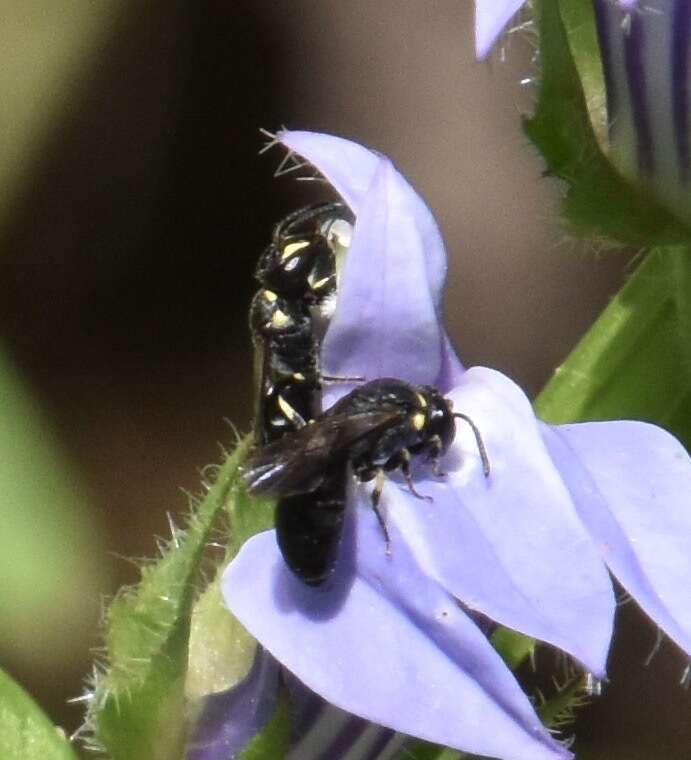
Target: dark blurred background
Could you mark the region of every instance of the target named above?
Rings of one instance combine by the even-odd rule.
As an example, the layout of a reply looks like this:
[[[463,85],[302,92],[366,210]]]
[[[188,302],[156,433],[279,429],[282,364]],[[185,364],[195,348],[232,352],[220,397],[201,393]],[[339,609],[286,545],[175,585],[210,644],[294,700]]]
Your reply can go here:
[[[534,394],[623,281],[630,253],[600,254],[563,237],[556,215],[560,187],[541,176],[542,164],[520,131],[519,115],[529,110],[534,92],[520,81],[532,74],[532,40],[515,34],[490,64],[475,64],[472,51],[472,3],[447,0],[419,3],[313,0],[233,2],[216,0],[152,0],[88,3],[83,0],[0,0],[3,17],[0,166],[0,347],[13,382],[0,388],[0,407],[22,410],[36,438],[23,463],[28,488],[43,488],[39,508],[20,511],[8,488],[0,496],[5,536],[6,592],[0,593],[0,657],[3,665],[31,691],[59,723],[73,730],[82,714],[66,700],[79,695],[95,645],[102,600],[138,574],[128,559],[155,554],[155,535],[168,535],[167,515],[186,511],[184,489],[197,491],[200,467],[219,458],[219,444],[233,441],[226,417],[247,431],[251,412],[251,362],[246,313],[253,290],[252,267],[276,220],[320,191],[320,186],[272,176],[281,155],[258,156],[263,140],[257,129],[285,126],[337,133],[387,153],[429,202],[443,231],[451,260],[445,309],[463,361],[501,368]],[[668,643],[648,668],[643,664],[655,641],[655,630],[629,605],[623,609],[605,698],[588,710],[579,724],[578,757],[677,760],[691,757],[691,695],[677,686],[684,662]],[[46,570],[42,545],[26,542],[27,529],[41,539],[41,510],[56,516],[50,534],[56,570]],[[46,472],[60,464],[60,497]],[[28,582],[41,565],[47,578]]]

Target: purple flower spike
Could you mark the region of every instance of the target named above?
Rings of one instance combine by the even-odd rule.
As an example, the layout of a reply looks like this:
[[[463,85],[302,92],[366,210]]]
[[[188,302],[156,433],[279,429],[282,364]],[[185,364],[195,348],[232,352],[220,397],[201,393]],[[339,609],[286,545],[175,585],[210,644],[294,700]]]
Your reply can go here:
[[[325,588],[308,588],[288,572],[271,531],[252,538],[225,572],[224,595],[229,608],[268,651],[310,689],[339,708],[396,731],[472,752],[510,760],[570,757],[544,730],[518,685],[464,608],[550,643],[570,653],[597,677],[604,677],[616,606],[607,566],[663,631],[691,656],[691,507],[691,459],[676,440],[655,426],[633,422],[589,423],[551,427],[537,421],[527,398],[511,380],[485,367],[463,371],[440,321],[440,300],[446,264],[443,244],[429,210],[387,159],[343,139],[303,132],[284,132],[279,139],[326,174],[357,214],[352,245],[340,278],[337,311],[324,341],[328,374],[359,374],[369,379],[391,375],[413,382],[434,384],[479,427],[492,470],[485,478],[475,438],[466,422],[458,420],[455,440],[442,463],[446,478],[435,477],[425,463],[416,463],[416,489],[434,501],[417,500],[395,475],[385,484],[381,504],[391,536],[391,557],[370,507],[370,485],[353,485],[338,567]]]

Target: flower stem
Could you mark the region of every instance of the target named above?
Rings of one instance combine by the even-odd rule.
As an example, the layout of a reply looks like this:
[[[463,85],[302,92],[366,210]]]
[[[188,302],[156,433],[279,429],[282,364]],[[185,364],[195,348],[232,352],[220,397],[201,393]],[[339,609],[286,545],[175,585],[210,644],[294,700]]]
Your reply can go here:
[[[629,417],[662,424],[688,444],[691,440],[691,368],[689,339],[691,335],[691,253],[686,247],[657,248],[649,254],[554,375],[535,402],[538,414],[550,423]]]

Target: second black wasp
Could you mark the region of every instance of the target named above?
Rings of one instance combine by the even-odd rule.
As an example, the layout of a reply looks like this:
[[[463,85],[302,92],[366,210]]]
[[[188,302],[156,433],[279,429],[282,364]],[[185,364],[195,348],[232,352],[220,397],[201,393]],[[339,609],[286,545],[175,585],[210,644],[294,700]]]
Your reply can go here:
[[[330,499],[323,510],[301,507],[301,498],[310,506],[309,495],[321,491],[343,493],[349,469],[360,482],[375,480],[371,502],[382,529],[388,551],[391,544],[379,503],[387,472],[400,468],[412,494],[424,499],[416,490],[411,475],[411,462],[417,456],[429,462],[434,472],[439,475],[439,462],[455,438],[456,418],[462,419],[472,428],[485,476],[489,476],[490,464],[480,431],[467,415],[453,411],[451,402],[432,386],[414,386],[392,377],[368,382],[354,389],[312,422],[255,452],[246,465],[245,478],[249,492],[277,497],[292,504],[292,513],[282,516],[289,528],[289,546],[282,545],[280,529],[277,537],[288,566],[306,582],[313,585],[321,584],[333,569],[345,507],[345,499]],[[306,526],[307,533],[301,541],[293,534]],[[330,539],[325,546],[321,540],[323,533]]]
[[[293,212],[275,227],[271,242],[260,258],[255,275],[262,286],[253,299],[250,311],[250,324],[255,350],[255,368],[257,391],[255,434],[258,443],[264,444],[278,439],[286,433],[298,429],[318,413],[321,402],[321,376],[319,364],[319,346],[335,302],[339,262],[348,249],[354,218],[348,207],[341,203],[320,203]]]

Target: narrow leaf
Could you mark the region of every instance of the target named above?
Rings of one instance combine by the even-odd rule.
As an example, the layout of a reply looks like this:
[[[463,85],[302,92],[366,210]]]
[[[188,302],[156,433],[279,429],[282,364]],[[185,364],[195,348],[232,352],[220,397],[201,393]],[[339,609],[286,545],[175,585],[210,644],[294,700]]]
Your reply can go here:
[[[0,515],[2,519],[0,533],[0,631],[6,657],[32,663],[46,672],[55,667],[56,655],[80,644],[85,647],[90,644],[90,632],[96,623],[94,607],[106,584],[103,540],[89,507],[85,491],[79,484],[79,474],[62,449],[47,419],[0,345]]]
[[[62,730],[56,727],[23,689],[4,672],[0,670],[0,745],[3,760],[77,760],[77,756]]]
[[[254,738],[240,755],[238,760],[267,760],[271,758],[284,758],[288,752],[291,734],[290,712],[287,698],[284,693],[280,699],[275,713],[271,720],[263,731]]]
[[[232,616],[222,598],[220,584],[223,571],[249,537],[273,526],[274,501],[266,499],[256,499],[249,496],[239,483],[227,503],[230,530],[225,558],[216,570],[216,576],[195,604],[193,610],[186,692],[189,698],[198,699],[208,694],[223,691],[232,687],[245,676],[251,665],[256,643],[241,624]]]
[[[217,518],[224,508],[239,466],[246,454],[248,443],[244,442],[221,467],[214,483],[192,517],[185,531],[177,531],[162,558],[154,564],[142,569],[142,580],[137,587],[125,592],[112,603],[107,615],[107,645],[110,668],[97,681],[89,719],[96,744],[104,748],[114,760],[171,760],[182,756],[186,736],[184,687],[186,675],[191,613],[201,562]]]

